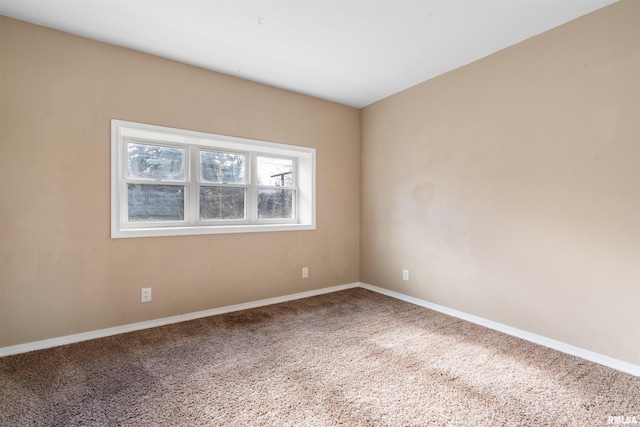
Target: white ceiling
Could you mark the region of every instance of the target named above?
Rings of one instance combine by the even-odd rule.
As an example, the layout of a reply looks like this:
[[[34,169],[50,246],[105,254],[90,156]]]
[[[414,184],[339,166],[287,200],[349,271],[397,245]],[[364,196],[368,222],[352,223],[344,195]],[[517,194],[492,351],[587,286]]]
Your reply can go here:
[[[0,0],[0,14],[251,80],[356,107],[362,107],[402,90],[464,65],[612,3],[618,0],[298,0],[291,1],[201,0],[144,1],[104,0]]]

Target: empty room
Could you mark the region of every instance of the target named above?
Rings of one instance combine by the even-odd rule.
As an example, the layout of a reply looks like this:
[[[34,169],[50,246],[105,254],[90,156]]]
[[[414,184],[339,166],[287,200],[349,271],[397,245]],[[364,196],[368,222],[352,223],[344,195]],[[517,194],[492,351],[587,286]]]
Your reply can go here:
[[[0,426],[600,426],[640,424],[640,0],[464,0],[62,1],[0,0]]]

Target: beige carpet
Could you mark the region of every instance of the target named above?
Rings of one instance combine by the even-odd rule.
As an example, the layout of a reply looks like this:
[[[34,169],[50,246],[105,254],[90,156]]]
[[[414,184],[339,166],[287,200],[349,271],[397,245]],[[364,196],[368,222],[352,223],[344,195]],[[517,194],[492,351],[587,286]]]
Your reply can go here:
[[[617,420],[608,417],[635,417],[640,423],[640,378],[635,377],[360,288],[321,296],[50,349],[0,359],[0,425],[5,426],[338,426],[606,426]]]

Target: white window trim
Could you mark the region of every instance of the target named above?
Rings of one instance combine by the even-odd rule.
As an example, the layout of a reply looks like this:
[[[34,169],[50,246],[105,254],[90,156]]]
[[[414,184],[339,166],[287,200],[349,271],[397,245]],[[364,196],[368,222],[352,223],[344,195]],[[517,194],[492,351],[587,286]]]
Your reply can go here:
[[[315,167],[315,149],[311,148],[179,129],[112,119],[111,124],[111,238],[118,238],[209,234],[306,230],[316,230]],[[297,180],[297,199],[294,208],[297,215],[297,223],[275,220],[265,220],[259,223],[208,223],[204,224],[146,223],[133,224],[128,222],[127,211],[127,195],[124,183],[124,169],[127,165],[125,148],[127,140],[132,138],[153,141],[166,145],[191,146],[250,153],[252,161],[258,155],[279,156],[295,159]],[[185,154],[185,183],[187,193],[198,184],[191,182],[190,168],[199,170],[188,150]],[[185,201],[185,218],[189,208]]]

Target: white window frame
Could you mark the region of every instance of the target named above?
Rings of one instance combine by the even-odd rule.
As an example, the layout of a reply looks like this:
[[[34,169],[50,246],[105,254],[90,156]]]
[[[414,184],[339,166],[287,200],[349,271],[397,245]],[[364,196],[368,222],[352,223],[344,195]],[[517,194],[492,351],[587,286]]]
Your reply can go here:
[[[311,148],[193,131],[113,119],[111,123],[111,238],[120,238],[208,234],[309,230],[316,230],[315,165],[315,149]],[[136,141],[185,149],[184,181],[185,191],[184,221],[128,221],[128,199],[127,182],[128,158],[127,143]],[[201,149],[245,154],[247,172],[246,220],[199,220],[200,161],[198,156]],[[257,190],[271,186],[257,185],[257,158],[261,156],[292,159],[294,166],[294,185],[283,188],[295,190],[293,219],[257,219]],[[147,181],[146,184],[162,184],[164,181]]]

